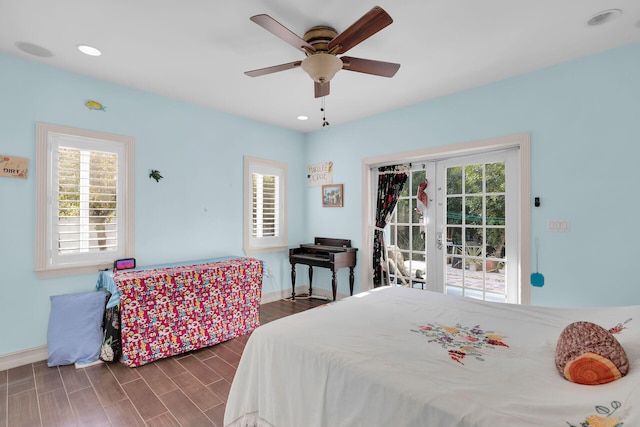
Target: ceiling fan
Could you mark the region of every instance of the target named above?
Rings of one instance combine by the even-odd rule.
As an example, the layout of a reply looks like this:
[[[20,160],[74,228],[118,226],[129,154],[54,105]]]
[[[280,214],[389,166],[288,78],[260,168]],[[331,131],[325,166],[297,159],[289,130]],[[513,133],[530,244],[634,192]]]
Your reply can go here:
[[[392,23],[392,18],[381,8],[376,6],[339,35],[334,28],[322,25],[312,27],[301,38],[268,15],[262,14],[253,16],[249,19],[306,54],[306,59],[245,72],[249,77],[255,77],[299,67],[309,74],[314,81],[314,91],[316,99],[330,94],[330,81],[337,72],[341,69],[386,77],[393,77],[400,68],[400,64],[379,61],[345,56],[338,58],[337,54],[343,54],[352,48]]]

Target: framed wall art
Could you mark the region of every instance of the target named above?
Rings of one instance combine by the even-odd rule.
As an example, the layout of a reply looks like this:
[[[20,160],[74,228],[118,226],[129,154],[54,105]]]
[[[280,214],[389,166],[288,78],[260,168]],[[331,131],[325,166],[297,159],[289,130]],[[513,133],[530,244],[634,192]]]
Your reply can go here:
[[[327,184],[322,186],[322,207],[343,207],[343,184]]]

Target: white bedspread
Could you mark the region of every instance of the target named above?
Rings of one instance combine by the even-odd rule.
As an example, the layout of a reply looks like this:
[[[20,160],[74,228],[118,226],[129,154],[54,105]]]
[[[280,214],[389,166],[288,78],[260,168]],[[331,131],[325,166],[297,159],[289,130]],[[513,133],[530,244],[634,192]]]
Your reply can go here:
[[[562,426],[589,427],[640,426],[640,306],[605,308],[579,308],[565,309],[488,303],[419,290],[394,287],[381,288],[266,324],[254,331],[247,344],[232,385],[225,412],[225,426],[329,427],[346,426],[432,427],[475,426]],[[554,362],[556,342],[563,328],[573,321],[592,321],[608,329],[620,326],[615,336],[625,349],[630,367],[628,375],[619,380],[604,385],[588,386],[571,383],[560,376]]]

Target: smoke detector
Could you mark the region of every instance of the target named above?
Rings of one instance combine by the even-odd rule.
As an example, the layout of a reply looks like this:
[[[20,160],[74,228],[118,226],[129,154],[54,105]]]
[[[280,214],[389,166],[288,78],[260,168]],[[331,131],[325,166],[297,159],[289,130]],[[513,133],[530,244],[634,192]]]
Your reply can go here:
[[[53,56],[52,52],[47,49],[43,47],[29,42],[21,41],[17,41],[14,45],[19,49],[24,52],[32,55],[44,58]]]
[[[587,25],[592,26],[596,26],[604,24],[621,15],[622,11],[619,9],[610,9],[599,12],[594,15],[587,21]]]

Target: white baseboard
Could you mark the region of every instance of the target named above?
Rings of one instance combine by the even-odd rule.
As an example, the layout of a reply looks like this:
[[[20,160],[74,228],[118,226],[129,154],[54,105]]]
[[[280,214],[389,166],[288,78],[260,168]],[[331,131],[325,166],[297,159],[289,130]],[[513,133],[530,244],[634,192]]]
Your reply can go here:
[[[0,371],[9,369],[48,359],[48,348],[46,344],[41,346],[35,347],[15,352],[0,355]]]
[[[287,288],[289,289],[274,292],[262,295],[261,300],[261,304],[265,304],[283,299],[291,298],[291,288]],[[304,286],[296,287],[296,294],[306,292],[305,288]]]
[[[290,288],[284,291],[279,291],[266,294],[263,294],[261,300],[261,304],[265,304],[283,299],[287,299],[291,298],[291,290]],[[313,296],[317,296],[321,297],[326,298],[328,302],[332,301],[332,292],[329,290],[314,288],[312,292],[313,292]],[[307,295],[308,291],[308,286],[297,286],[295,290],[296,295]],[[343,298],[349,296],[344,294],[339,293],[336,295],[336,299],[339,300]]]

